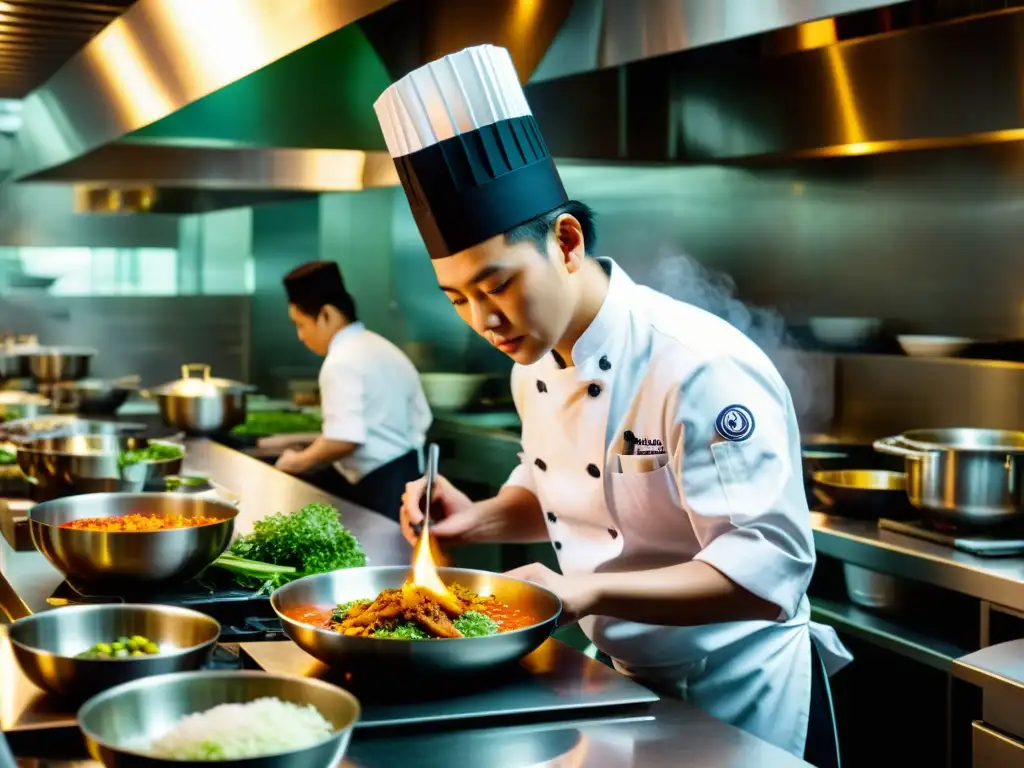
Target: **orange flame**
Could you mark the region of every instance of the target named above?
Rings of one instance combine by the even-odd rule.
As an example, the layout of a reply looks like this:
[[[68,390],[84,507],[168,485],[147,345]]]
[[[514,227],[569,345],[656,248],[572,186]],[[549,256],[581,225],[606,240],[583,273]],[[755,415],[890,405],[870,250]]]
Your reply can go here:
[[[438,575],[435,560],[435,551],[439,560],[442,556],[436,546],[436,542],[428,534],[418,539],[413,556],[413,565],[412,584],[423,589],[443,605],[453,606],[460,606],[459,601],[448,589]]]

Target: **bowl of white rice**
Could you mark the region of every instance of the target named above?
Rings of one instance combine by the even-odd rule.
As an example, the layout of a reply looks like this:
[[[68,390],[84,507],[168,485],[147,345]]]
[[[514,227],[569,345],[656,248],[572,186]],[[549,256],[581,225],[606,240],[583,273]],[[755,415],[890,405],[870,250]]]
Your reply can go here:
[[[241,768],[330,768],[340,764],[360,713],[360,705],[351,693],[323,681],[301,677],[242,671],[203,671],[163,675],[130,682],[104,692],[87,701],[78,712],[78,722],[91,756],[109,768],[227,764]]]

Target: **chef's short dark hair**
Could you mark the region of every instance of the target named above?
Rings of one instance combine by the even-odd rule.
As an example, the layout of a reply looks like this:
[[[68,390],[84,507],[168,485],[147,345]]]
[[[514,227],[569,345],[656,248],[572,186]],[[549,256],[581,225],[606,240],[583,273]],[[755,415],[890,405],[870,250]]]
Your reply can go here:
[[[512,245],[524,242],[531,243],[542,253],[546,252],[547,238],[559,216],[569,213],[579,222],[583,236],[587,253],[595,253],[597,236],[595,224],[595,215],[592,209],[584,203],[573,200],[549,212],[539,216],[506,232],[504,236],[507,244]]]
[[[314,318],[318,317],[326,305],[332,306],[342,313],[349,322],[356,322],[358,319],[354,300],[345,287],[339,268],[335,262],[323,261],[313,261],[302,265],[288,273],[283,280],[289,302],[305,314]]]

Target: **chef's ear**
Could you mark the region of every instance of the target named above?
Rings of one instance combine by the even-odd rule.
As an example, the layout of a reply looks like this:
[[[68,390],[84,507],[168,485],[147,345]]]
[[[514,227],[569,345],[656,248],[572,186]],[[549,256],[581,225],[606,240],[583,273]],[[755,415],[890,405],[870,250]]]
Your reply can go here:
[[[559,216],[554,223],[553,230],[567,270],[571,273],[579,269],[583,262],[585,255],[585,245],[582,226],[578,220],[571,214],[565,213]]]
[[[317,320],[324,323],[329,326],[335,324],[340,321],[342,316],[340,310],[332,304],[325,304],[321,309]]]

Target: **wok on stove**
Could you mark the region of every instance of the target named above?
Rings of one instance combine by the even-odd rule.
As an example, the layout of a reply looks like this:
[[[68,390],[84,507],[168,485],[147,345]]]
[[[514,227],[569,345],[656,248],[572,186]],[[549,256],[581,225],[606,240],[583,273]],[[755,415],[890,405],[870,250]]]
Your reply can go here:
[[[455,583],[483,595],[492,594],[502,602],[528,610],[532,615],[545,617],[536,624],[490,636],[452,639],[413,640],[347,636],[299,622],[284,613],[299,608],[334,606],[351,601],[375,598],[382,590],[400,588],[411,576],[411,568],[406,566],[380,566],[349,569],[308,576],[287,584],[273,593],[271,604],[289,638],[309,654],[337,670],[355,671],[367,676],[379,672],[390,677],[400,674],[434,676],[472,674],[514,663],[540,646],[551,635],[561,610],[561,603],[556,595],[540,586],[499,574],[462,568],[437,568],[438,575],[445,584]]]

